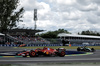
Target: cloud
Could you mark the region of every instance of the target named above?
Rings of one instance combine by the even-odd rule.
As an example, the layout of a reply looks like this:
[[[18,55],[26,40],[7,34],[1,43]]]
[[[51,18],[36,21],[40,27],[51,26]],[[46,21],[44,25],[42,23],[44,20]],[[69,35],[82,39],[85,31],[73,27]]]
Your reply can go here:
[[[93,24],[100,24],[99,21],[100,21],[100,17],[99,17],[96,15],[95,14],[91,14],[91,16],[88,16],[87,21]]]
[[[100,7],[98,5],[98,10],[93,13],[96,14],[99,18],[100,16]]]
[[[95,30],[100,31],[99,29],[100,29],[99,23],[100,19],[100,0],[23,0],[25,1],[21,0],[20,0],[20,4],[22,4],[18,7],[24,7],[25,11],[23,20],[24,22],[19,24],[20,26],[24,26],[22,25],[25,24],[25,27],[34,28],[33,14],[33,10],[36,8],[38,11],[38,15],[37,13],[38,18],[37,25],[37,29],[48,30],[46,31],[53,30],[51,31],[61,28],[65,29],[73,33],[77,33],[84,30]]]
[[[94,3],[89,3],[91,4],[85,5],[77,4],[77,8],[82,11],[96,11],[98,9],[98,5]]]
[[[58,4],[64,4],[71,5],[77,1],[75,0],[56,0]]]

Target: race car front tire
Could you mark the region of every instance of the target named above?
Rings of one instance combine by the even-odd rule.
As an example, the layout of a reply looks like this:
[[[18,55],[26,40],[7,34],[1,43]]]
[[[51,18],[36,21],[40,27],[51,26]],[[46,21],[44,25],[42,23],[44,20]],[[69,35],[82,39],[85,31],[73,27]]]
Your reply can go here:
[[[30,57],[35,57],[36,56],[36,52],[35,51],[31,51],[30,53]]]
[[[81,50],[78,46],[77,51],[81,51]]]

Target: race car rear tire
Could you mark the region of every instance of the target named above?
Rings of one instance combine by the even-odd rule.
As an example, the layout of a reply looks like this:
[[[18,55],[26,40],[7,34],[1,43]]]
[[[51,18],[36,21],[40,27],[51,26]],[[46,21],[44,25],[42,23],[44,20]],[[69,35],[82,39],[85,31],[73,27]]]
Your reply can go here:
[[[35,51],[31,51],[30,53],[30,57],[35,57],[36,56],[36,52]]]
[[[64,51],[60,51],[62,52],[58,55],[61,57],[64,57],[65,56],[65,52]]]
[[[93,48],[91,48],[92,52],[94,52],[96,50]]]

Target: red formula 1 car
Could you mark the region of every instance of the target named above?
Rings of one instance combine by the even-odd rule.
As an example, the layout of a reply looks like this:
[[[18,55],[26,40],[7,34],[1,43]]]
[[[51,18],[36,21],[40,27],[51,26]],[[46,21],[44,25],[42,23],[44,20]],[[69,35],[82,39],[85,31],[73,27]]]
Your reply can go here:
[[[32,57],[45,56],[57,56],[64,57],[65,55],[65,53],[66,49],[62,48],[54,49],[45,47],[42,49],[38,48],[34,50],[28,50],[30,51],[26,50],[25,50],[21,52],[16,53],[17,56],[21,56],[25,57],[29,56]]]

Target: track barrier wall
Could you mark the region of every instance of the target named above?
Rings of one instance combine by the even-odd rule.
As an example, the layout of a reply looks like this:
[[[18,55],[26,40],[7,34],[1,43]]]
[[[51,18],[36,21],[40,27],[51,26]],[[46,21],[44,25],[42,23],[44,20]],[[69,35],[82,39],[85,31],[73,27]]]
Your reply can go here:
[[[64,46],[61,44],[26,44],[26,47],[35,46]],[[21,44],[14,45],[16,44],[9,44],[11,45],[5,44],[0,44],[0,47],[17,47]],[[100,46],[100,44],[89,45],[85,45],[79,44],[81,45],[77,44],[73,44],[70,46]]]

